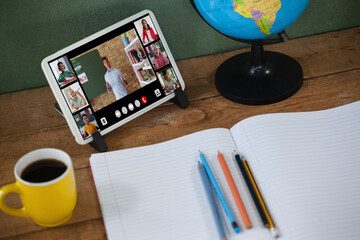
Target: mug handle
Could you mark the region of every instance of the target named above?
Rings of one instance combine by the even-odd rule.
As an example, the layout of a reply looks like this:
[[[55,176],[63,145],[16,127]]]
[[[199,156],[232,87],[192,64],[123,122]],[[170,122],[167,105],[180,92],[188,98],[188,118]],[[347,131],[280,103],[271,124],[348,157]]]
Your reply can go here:
[[[7,214],[19,217],[30,217],[26,210],[24,206],[23,207],[18,209],[7,206],[4,201],[5,196],[12,192],[14,193],[21,194],[21,191],[19,187],[16,183],[12,183],[4,186],[0,189],[0,209],[7,213]]]

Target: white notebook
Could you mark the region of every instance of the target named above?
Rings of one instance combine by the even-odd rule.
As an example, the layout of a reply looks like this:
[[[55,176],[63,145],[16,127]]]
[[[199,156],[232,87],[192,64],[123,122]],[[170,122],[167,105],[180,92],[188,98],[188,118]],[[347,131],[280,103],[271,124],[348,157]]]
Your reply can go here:
[[[233,151],[236,150],[246,157],[271,215],[280,232],[280,240],[359,239],[360,230],[360,101],[328,110],[314,112],[269,114],[252,117],[239,122],[231,129],[211,129],[195,133],[155,145],[91,155],[90,163],[101,207],[108,238],[128,240],[171,239],[219,239],[212,213],[197,168],[199,158],[198,149],[205,154],[241,230],[240,234],[235,234],[219,201],[218,204],[227,239],[256,240],[273,239],[268,229],[263,227],[261,220],[244,180],[233,156]],[[217,159],[217,149],[222,152],[226,160],[253,225],[253,229],[245,229],[225,178]]]

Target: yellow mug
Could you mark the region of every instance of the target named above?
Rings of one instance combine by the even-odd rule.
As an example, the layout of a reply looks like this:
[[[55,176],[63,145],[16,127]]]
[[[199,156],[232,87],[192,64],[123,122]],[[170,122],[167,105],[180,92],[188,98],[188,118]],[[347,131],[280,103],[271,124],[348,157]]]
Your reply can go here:
[[[60,225],[64,223],[71,218],[77,199],[74,172],[70,156],[66,153],[57,149],[45,148],[30,152],[19,159],[15,166],[14,171],[16,182],[3,186],[0,190],[0,209],[10,215],[21,217],[30,217],[39,225],[47,227],[52,227]],[[33,163],[45,159],[49,159],[56,160],[63,163],[66,167],[66,170],[59,176],[51,180],[40,182],[32,182],[23,179],[22,176],[24,170]],[[5,196],[12,192],[19,194],[23,207],[18,209],[7,206],[4,201]]]

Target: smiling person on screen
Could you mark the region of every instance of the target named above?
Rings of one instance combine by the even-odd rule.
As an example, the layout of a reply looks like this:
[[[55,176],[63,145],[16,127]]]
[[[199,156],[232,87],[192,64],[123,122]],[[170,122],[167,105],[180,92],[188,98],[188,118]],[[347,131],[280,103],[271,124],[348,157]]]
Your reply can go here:
[[[158,69],[170,63],[169,62],[169,61],[164,54],[160,51],[159,47],[155,44],[152,47],[152,48],[154,55],[154,64],[156,69]]]
[[[65,67],[63,63],[62,62],[58,62],[58,68],[61,73],[60,74],[58,80],[59,83],[64,82],[65,82],[67,77],[73,77],[75,76],[73,72],[69,71],[65,71]]]
[[[148,42],[148,43],[153,41],[156,40],[157,40],[157,36],[154,31],[152,27],[150,27],[150,26],[144,18],[141,22],[143,26],[143,39],[142,39],[144,43]],[[147,42],[146,40],[145,38],[147,38]]]
[[[116,100],[118,100],[124,97],[128,94],[126,88],[123,86],[128,84],[127,80],[125,80],[122,74],[118,69],[111,67],[111,65],[107,57],[102,57],[102,61],[107,71],[104,76],[106,83],[106,87],[108,92],[111,93],[111,91],[113,91],[115,95]]]
[[[87,104],[86,100],[85,99],[79,91],[75,91],[71,88],[69,88],[68,93],[70,96],[70,100],[69,98],[70,105],[73,110],[77,110],[81,108]]]
[[[82,117],[84,123],[86,124],[84,128],[84,133],[85,131],[86,136],[89,136],[98,130],[97,126],[95,124],[91,123],[90,122],[88,116],[85,114],[83,114]]]

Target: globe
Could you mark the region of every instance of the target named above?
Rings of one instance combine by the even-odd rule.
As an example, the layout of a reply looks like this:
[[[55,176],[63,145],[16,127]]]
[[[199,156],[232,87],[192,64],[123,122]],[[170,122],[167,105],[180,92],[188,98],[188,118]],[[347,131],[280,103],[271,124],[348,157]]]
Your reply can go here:
[[[194,8],[201,17],[206,22],[213,28],[224,35],[232,39],[251,44],[251,52],[246,52],[232,57],[223,62],[216,71],[215,76],[215,84],[216,88],[221,95],[230,100],[239,103],[251,105],[258,105],[269,104],[281,101],[292,96],[301,88],[303,81],[303,72],[299,63],[294,59],[284,54],[270,51],[264,51],[263,45],[283,42],[288,40],[285,29],[294,23],[297,18],[302,14],[310,0],[190,0]],[[278,34],[277,38],[272,36]]]
[[[293,24],[298,17],[302,14],[308,4],[309,0],[193,0],[199,13],[209,25],[225,35],[230,36],[234,38],[251,40],[258,39],[262,39],[273,35],[279,33]]]

